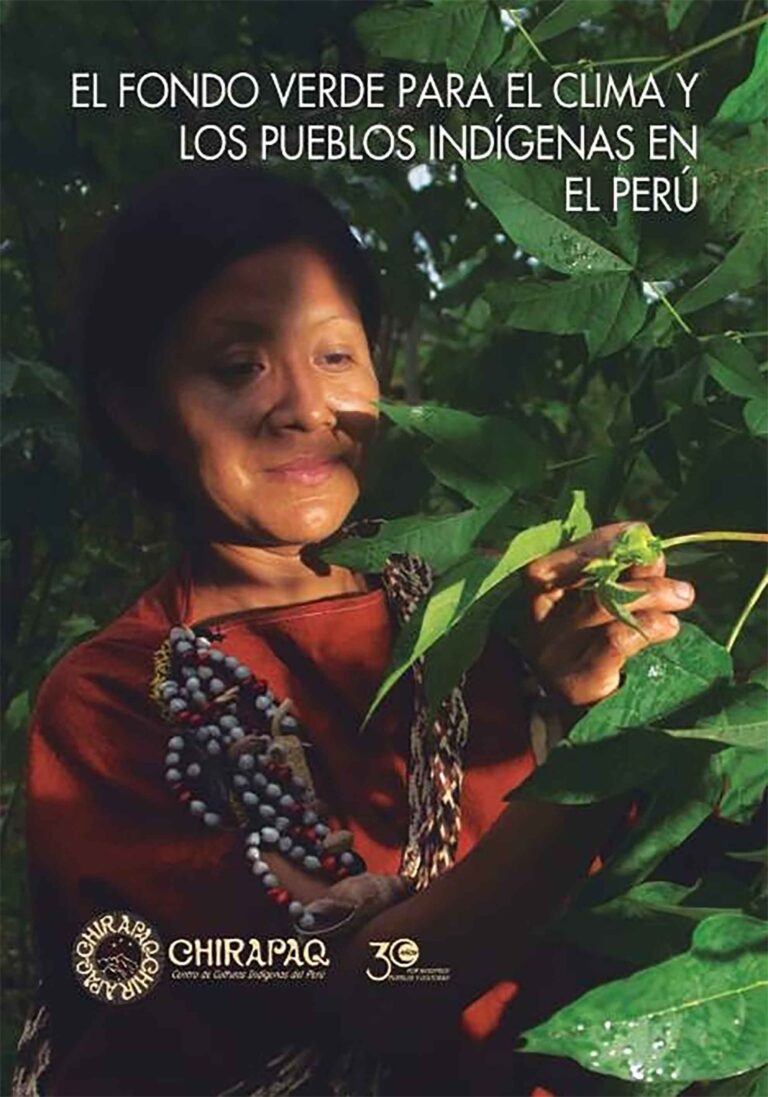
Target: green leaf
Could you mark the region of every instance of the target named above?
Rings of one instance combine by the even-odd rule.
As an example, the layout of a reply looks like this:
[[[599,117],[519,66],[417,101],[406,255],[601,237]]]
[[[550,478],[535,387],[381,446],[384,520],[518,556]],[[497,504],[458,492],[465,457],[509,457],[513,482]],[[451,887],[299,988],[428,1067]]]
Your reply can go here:
[[[498,509],[498,504],[483,508],[476,508],[456,514],[436,517],[423,516],[385,520],[372,537],[350,537],[322,549],[319,554],[324,560],[365,573],[376,573],[382,570],[388,558],[394,553],[412,553],[428,560],[435,572],[440,573],[466,555],[479,534]]]
[[[542,446],[510,420],[493,416],[481,416],[428,404],[410,406],[381,400],[381,411],[403,429],[436,443],[453,486],[460,492],[481,486],[486,490],[480,495],[484,504],[526,487],[540,483],[546,475],[545,453]],[[430,450],[426,456],[428,463],[435,452]]]
[[[569,735],[570,742],[587,742],[615,734],[624,728],[638,727],[659,720],[700,694],[717,681],[730,676],[732,665],[729,653],[694,625],[684,623],[676,637],[661,645],[652,645],[628,661],[624,683],[618,691],[595,706],[574,726]]]
[[[520,329],[565,334],[584,333],[591,357],[601,357],[614,353],[629,343],[643,324],[648,305],[635,278],[622,274],[576,276],[562,281],[525,280],[498,287],[492,298],[496,314],[505,322]]]
[[[392,687],[418,658],[422,656],[458,624],[470,610],[476,609],[479,603],[533,560],[558,548],[562,540],[563,523],[557,519],[525,531],[515,537],[503,555],[496,561],[480,556],[472,556],[447,571],[438,582],[424,605],[402,629],[395,643],[389,669],[366,715],[366,722]]]
[[[663,770],[672,755],[662,733],[651,730],[632,730],[619,735],[593,742],[575,743],[568,739],[562,741],[524,783],[508,793],[505,799],[541,800],[574,805],[588,804],[607,799],[635,789],[650,787],[653,778]]]
[[[505,161],[471,163],[466,168],[466,177],[478,198],[496,217],[511,239],[527,252],[554,269],[566,274],[589,274],[629,272],[633,264],[623,256],[606,221],[588,220],[564,211],[564,174],[547,164]]]
[[[586,506],[586,493],[579,488],[571,492],[572,501],[568,511],[563,520],[563,537],[568,542],[580,539],[588,535],[593,529],[592,519]]]
[[[765,378],[761,375],[753,356],[743,345],[735,339],[723,336],[718,336],[707,342],[704,359],[710,374],[724,390],[737,396],[758,399],[764,402],[768,391]]]
[[[768,258],[766,252],[766,231],[764,226],[744,232],[719,265],[684,294],[676,303],[677,311],[682,314],[692,313],[719,301],[738,290],[747,290],[765,280],[768,275]]]
[[[757,436],[764,436],[768,435],[768,397],[764,395],[761,397],[755,397],[747,401],[743,408],[743,416],[746,424],[751,433]]]
[[[768,1064],[747,1072],[697,1087],[697,1093],[702,1097],[768,1097]]]
[[[762,921],[739,914],[722,914],[706,919],[695,930],[690,951],[622,979],[597,987],[523,1035],[523,1051],[568,1056],[591,1070],[632,1081],[671,1081],[692,1082],[702,1078],[716,1079],[752,1069],[763,1063],[765,1029],[768,1018],[768,927]]]
[[[688,10],[692,5],[695,0],[669,0],[666,9],[667,24],[670,31],[675,31],[679,26]]]
[[[615,4],[615,0],[563,0],[560,4],[545,16],[531,31],[531,37],[539,44],[554,38],[577,26],[584,21],[605,16]]]
[[[407,7],[402,5],[391,8],[374,7],[361,14],[354,22],[358,36],[367,49],[387,57],[424,63],[446,63],[448,69],[473,75],[490,67],[500,54],[504,43],[504,35],[494,5],[474,0],[454,0],[450,3],[434,3],[428,7]]]
[[[698,706],[701,713],[695,724],[664,729],[665,733],[676,738],[695,738],[712,740],[744,749],[768,751],[768,692],[757,684],[729,685],[721,689],[712,691],[711,696],[705,696],[704,703]],[[686,711],[682,717],[697,716],[695,704],[692,711]]]
[[[758,39],[753,68],[746,80],[731,91],[722,103],[712,123],[714,125],[750,125],[768,117],[768,26],[764,26]]]
[[[588,909],[573,909],[558,920],[554,928],[555,932],[590,952],[616,960],[642,966],[660,962],[688,949],[696,922],[723,911],[709,907],[683,906],[684,901],[695,901],[697,885],[689,887],[665,881],[653,881],[630,889],[626,894],[599,906]]]

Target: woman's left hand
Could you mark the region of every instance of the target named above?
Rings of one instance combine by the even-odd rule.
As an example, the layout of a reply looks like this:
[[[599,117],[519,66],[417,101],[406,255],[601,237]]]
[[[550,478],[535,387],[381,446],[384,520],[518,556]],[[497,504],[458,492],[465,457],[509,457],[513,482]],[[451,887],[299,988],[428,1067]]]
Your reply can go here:
[[[612,540],[631,523],[619,523],[599,528],[581,540],[537,560],[528,567],[526,577],[530,593],[532,625],[525,651],[543,684],[573,705],[589,705],[607,696],[619,686],[621,671],[627,659],[648,645],[672,639],[680,628],[677,614],[691,605],[696,597],[694,589],[690,583],[665,578],[665,561],[662,557],[650,566],[629,568],[621,582],[642,595],[628,606],[642,631],[616,619],[602,607],[592,591],[581,589],[582,569],[592,558],[609,555]]]

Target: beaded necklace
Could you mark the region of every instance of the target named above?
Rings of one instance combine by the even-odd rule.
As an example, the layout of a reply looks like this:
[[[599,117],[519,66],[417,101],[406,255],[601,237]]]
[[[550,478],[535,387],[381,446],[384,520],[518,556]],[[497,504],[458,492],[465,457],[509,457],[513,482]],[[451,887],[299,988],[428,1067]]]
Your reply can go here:
[[[286,907],[298,931],[313,931],[316,918],[291,896],[263,856],[268,850],[289,857],[302,870],[332,883],[366,871],[362,858],[352,850],[353,836],[348,830],[332,831],[324,820],[325,808],[317,799],[303,748],[300,725],[291,711],[291,699],[278,700],[263,679],[257,678],[247,666],[218,646],[225,637],[220,631],[201,627],[174,626],[156,655],[150,694],[175,732],[166,743],[165,780],[180,803],[210,828],[239,829],[244,833],[244,855],[274,904]]]

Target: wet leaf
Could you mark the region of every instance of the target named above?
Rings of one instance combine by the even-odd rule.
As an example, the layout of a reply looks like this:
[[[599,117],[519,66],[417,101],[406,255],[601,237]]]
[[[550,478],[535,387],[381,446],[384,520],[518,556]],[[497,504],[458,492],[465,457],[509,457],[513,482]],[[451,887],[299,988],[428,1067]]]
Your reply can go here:
[[[764,26],[758,39],[753,68],[746,80],[732,90],[724,100],[711,124],[715,126],[720,125],[750,125],[768,117],[768,27]]]
[[[690,1082],[703,1078],[716,1079],[758,1067],[764,1061],[764,1037],[768,1013],[768,927],[763,921],[738,914],[720,914],[704,920],[695,930],[690,951],[591,991],[523,1035],[523,1051],[568,1056],[593,1071],[633,1081],[671,1081]]]
[[[469,164],[466,169],[467,178],[478,199],[496,216],[504,230],[518,246],[555,270],[565,274],[594,274],[631,271],[633,262],[625,258],[606,223],[565,212],[564,195],[564,174],[547,164],[505,161],[500,163],[480,162]]]
[[[586,742],[612,735],[624,728],[638,727],[657,721],[702,693],[718,680],[730,677],[732,664],[728,652],[693,624],[684,623],[676,637],[662,645],[652,645],[628,661],[624,683],[617,692],[592,708],[571,730],[569,737],[572,742]]]
[[[737,396],[752,398],[765,402],[768,397],[768,387],[751,353],[735,339],[719,336],[709,341],[706,345],[704,359],[711,375],[726,391]]]

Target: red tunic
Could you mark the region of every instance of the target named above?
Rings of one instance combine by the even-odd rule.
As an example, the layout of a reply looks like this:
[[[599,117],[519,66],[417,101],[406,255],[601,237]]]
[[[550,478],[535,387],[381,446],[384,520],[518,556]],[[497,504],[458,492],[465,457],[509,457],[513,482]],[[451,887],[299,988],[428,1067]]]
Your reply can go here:
[[[162,938],[289,936],[288,914],[275,908],[248,869],[240,835],[207,829],[177,803],[162,777],[168,730],[148,695],[154,652],[180,617],[180,585],[171,573],[111,625],[69,653],[51,673],[41,690],[31,730],[28,796],[29,865],[44,984],[55,1026],[51,1094],[214,1094],[251,1074],[274,1046],[317,1036],[319,1022],[305,1002],[301,984],[172,982],[167,971],[160,985],[140,1002],[119,1008],[94,1001],[75,981],[69,960],[74,937],[89,919],[102,911],[129,910],[153,923]],[[261,609],[220,618],[224,647],[266,680],[279,698],[289,696],[313,746],[307,751],[317,790],[330,808],[334,823],[353,830],[356,847],[373,873],[396,873],[407,830],[406,767],[410,710],[407,684],[390,697],[363,735],[357,730],[388,664],[394,629],[382,590],[285,607]],[[487,652],[465,690],[472,721],[466,758],[459,857],[463,857],[500,814],[504,794],[527,777],[534,765],[518,677],[507,657]],[[482,1047],[511,992],[505,983],[466,1010],[461,1028],[415,1061],[399,1062],[401,1093],[470,1093],[478,1083]],[[493,1092],[517,1092],[507,1076]]]

